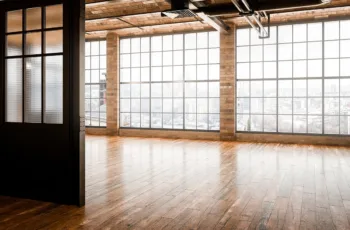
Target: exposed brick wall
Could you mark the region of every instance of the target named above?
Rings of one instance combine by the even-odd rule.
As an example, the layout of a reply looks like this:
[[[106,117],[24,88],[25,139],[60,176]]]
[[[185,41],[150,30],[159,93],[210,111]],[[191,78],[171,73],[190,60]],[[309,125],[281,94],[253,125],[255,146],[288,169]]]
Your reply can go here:
[[[160,130],[138,129],[120,129],[119,131],[119,135],[121,136],[138,137],[145,137],[164,138],[183,139],[204,140],[214,140],[219,141],[220,139],[220,134],[217,132],[190,131],[172,130]]]
[[[107,103],[107,126],[108,134],[114,134],[114,135],[118,134],[119,124],[119,36],[115,33],[109,33],[107,36],[107,99],[106,97]]]
[[[254,142],[273,143],[296,144],[306,144],[325,145],[329,145],[350,146],[350,137],[328,136],[305,135],[296,135],[282,134],[284,135],[276,134],[256,134],[236,133],[236,140],[244,142]]]
[[[87,129],[87,133],[116,135],[127,136],[150,137],[159,137],[216,140],[230,141],[234,140],[241,141],[268,142],[291,143],[314,144],[321,144],[344,145],[350,144],[350,138],[344,137],[322,136],[294,135],[254,134],[249,134],[235,133],[235,33],[236,26],[242,26],[246,23],[239,19],[225,21],[231,26],[231,33],[227,34],[221,33],[221,40],[220,93],[221,98],[220,119],[221,126],[220,133],[192,132],[182,131],[144,130],[137,130],[119,129],[119,122],[118,103],[119,93],[118,48],[119,40],[118,36],[134,36],[154,34],[160,34],[176,32],[203,31],[209,28],[205,25],[196,27],[185,24],[181,27],[177,26],[175,32],[174,28],[164,26],[142,31],[138,29],[122,30],[118,31],[118,35],[115,33],[108,33],[107,38],[108,53],[107,78],[107,129],[104,131],[100,129]],[[292,22],[304,20],[319,20],[320,18],[344,16],[350,16],[350,10],[347,8],[338,8],[335,10],[322,10],[303,12],[285,13],[273,16],[272,21],[274,23]]]
[[[235,121],[234,117],[235,111],[235,102],[234,98],[235,90],[235,31],[235,25],[231,25],[231,31],[229,34],[221,33],[220,38],[220,74],[220,136],[221,140],[235,140]]]

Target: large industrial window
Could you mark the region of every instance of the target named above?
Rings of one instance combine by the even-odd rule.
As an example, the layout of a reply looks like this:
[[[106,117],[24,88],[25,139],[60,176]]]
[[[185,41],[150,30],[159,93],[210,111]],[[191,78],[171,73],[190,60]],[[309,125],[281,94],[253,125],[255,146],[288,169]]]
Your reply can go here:
[[[85,120],[86,126],[97,127],[106,127],[106,66],[107,68],[106,59],[106,41],[92,41],[85,43],[85,107]]]
[[[345,20],[303,24],[283,25],[271,28],[271,37],[261,41],[252,29],[237,29],[237,70],[236,74],[237,80],[237,127],[237,131],[250,132],[294,133],[346,135],[350,134],[350,22]]]
[[[122,39],[120,43],[120,127],[167,129],[206,130],[219,130],[220,122],[220,92],[219,75],[220,49],[219,32],[204,32],[197,33]]]
[[[13,123],[32,123],[63,124],[63,5],[54,5],[52,6],[31,8],[7,12],[5,67],[6,71],[5,82],[6,94],[6,122]]]

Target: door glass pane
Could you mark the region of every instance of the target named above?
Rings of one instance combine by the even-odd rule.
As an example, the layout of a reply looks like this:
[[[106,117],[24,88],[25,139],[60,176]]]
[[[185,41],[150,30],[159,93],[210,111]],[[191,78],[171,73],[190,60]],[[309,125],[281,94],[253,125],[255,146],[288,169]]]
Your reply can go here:
[[[48,53],[56,53],[63,52],[63,31],[61,30],[56,30],[54,31],[49,31],[45,32],[45,52]]]
[[[7,51],[6,55],[9,56],[15,56],[22,55],[22,34],[17,34],[15,35],[8,35],[7,38],[7,45],[6,49]]]
[[[25,61],[26,66],[25,71],[25,122],[30,123],[41,123],[42,111],[41,106],[42,108],[42,76],[41,69],[42,61],[41,57],[36,57],[34,58],[27,58]]]
[[[22,31],[22,10],[16,10],[18,11],[13,11],[7,12],[7,31],[8,33],[13,32],[17,32]]]
[[[26,54],[28,55],[37,54],[41,54],[41,48],[42,44],[41,39],[41,32],[36,32],[34,33],[27,33],[26,36]]]
[[[42,18],[42,13],[41,8],[37,7],[39,8],[35,8],[27,9],[26,12],[26,30],[34,30],[41,29],[42,21],[41,16]]]
[[[46,7],[46,28],[50,28],[61,27],[63,26],[63,6],[62,4],[60,5],[55,5]]]
[[[46,57],[45,66],[45,77],[46,75],[45,84],[45,110],[44,123],[59,124],[63,123],[63,56],[52,56],[50,57]]]
[[[22,97],[23,93],[22,87],[23,83],[22,69],[22,59],[10,59],[6,61],[6,69],[7,67],[6,76],[6,122],[23,122],[23,101]]]

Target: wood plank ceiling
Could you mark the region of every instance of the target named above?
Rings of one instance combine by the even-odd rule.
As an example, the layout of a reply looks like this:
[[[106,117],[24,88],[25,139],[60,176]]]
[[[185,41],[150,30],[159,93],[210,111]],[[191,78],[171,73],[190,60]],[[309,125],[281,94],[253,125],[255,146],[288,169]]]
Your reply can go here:
[[[123,36],[130,36],[148,33],[167,33],[181,31],[188,31],[202,29],[212,29],[212,27],[202,21],[199,17],[172,19],[165,17],[161,17],[159,12],[171,9],[171,5],[164,0],[112,0],[108,1],[102,0],[86,0],[86,38],[104,38],[109,31],[114,31]],[[333,0],[331,4],[326,5],[321,7],[335,7],[350,6],[350,0]],[[231,0],[207,0],[206,3],[210,5],[229,3],[231,3]],[[228,21],[232,18],[225,16],[221,19]]]

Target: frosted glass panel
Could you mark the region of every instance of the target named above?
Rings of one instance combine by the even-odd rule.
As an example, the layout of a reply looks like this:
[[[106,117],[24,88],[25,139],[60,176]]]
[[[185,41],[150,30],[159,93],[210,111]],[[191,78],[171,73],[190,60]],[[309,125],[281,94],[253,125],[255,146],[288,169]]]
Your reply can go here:
[[[42,21],[41,18],[42,14],[41,12],[41,8],[31,8],[26,10],[26,30],[34,30],[41,29],[41,25]]]
[[[26,36],[26,49],[25,47],[26,53],[27,55],[36,54],[41,54],[41,32],[37,32],[33,33],[27,33]]]
[[[22,55],[22,34],[17,34],[15,35],[8,35],[7,38],[7,51],[6,55],[9,56],[13,56]]]
[[[7,32],[15,32],[22,31],[22,10],[16,10],[18,11],[13,11],[7,12]]]
[[[10,59],[6,61],[7,74],[6,75],[6,122],[23,122],[23,112],[22,81],[23,83],[22,76],[22,59]]]
[[[33,58],[26,58],[25,61],[25,123],[41,123],[42,113],[42,75],[41,71],[42,67],[42,57],[37,57]]]
[[[45,68],[46,79],[45,80],[45,108],[44,123],[55,124],[63,124],[63,56],[52,56],[50,57],[46,57]]]
[[[53,5],[55,6],[50,6],[46,7],[46,28],[50,28],[61,27],[63,26],[63,6],[61,5]]]
[[[54,30],[56,31],[51,31],[45,32],[45,52],[48,53],[58,53],[63,52],[63,35],[62,30]]]

